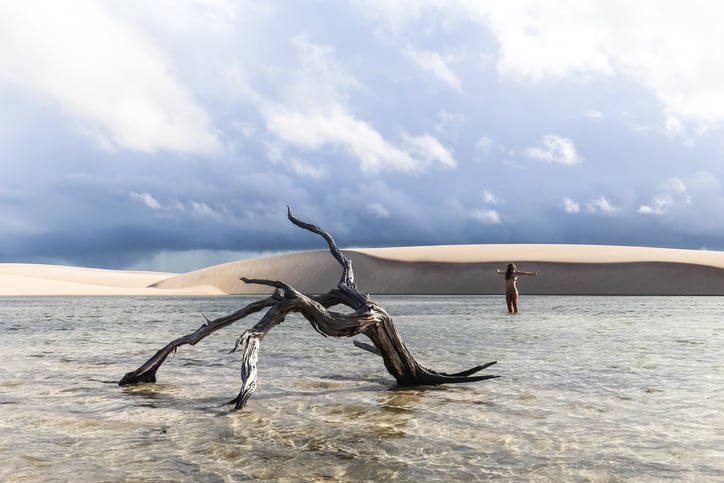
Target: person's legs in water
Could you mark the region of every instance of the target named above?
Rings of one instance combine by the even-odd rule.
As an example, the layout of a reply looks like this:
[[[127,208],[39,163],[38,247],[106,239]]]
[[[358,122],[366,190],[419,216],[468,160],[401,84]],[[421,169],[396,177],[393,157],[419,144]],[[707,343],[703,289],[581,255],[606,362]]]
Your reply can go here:
[[[517,294],[513,291],[506,291],[506,303],[508,310],[509,313],[513,313],[514,307],[516,312],[517,312]]]
[[[507,287],[506,290],[506,303],[508,308],[508,312],[512,314],[518,314],[518,290],[514,287]]]

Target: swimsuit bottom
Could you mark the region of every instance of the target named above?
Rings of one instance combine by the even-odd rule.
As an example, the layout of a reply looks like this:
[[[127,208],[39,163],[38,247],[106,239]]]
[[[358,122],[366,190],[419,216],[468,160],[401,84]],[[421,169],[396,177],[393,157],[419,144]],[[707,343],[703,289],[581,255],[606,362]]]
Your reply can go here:
[[[518,292],[516,288],[506,288],[506,295],[513,296],[518,294]]]

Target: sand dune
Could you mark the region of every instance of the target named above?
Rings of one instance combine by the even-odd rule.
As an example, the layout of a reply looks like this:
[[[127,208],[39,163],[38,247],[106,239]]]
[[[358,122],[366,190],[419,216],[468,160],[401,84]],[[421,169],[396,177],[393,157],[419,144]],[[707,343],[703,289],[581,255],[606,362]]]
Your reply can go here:
[[[503,284],[502,277],[495,271],[512,261],[518,264],[519,269],[539,272],[539,277],[523,277],[519,283],[522,294],[623,295],[724,295],[724,252],[630,247],[575,245],[459,245],[452,246],[411,247],[344,250],[352,261],[358,289],[373,294],[501,294]],[[231,262],[180,275],[167,273],[119,271],[27,264],[0,264],[0,295],[186,295],[263,294],[271,291],[267,286],[241,283],[240,277],[281,280],[306,293],[325,292],[337,285],[342,270],[326,249]]]
[[[34,295],[38,296],[83,295],[217,295],[223,293],[215,286],[185,287],[173,290],[161,290],[149,287],[159,281],[175,275],[170,273],[129,271],[109,270],[51,265],[29,264],[0,264],[0,296],[21,296]]]
[[[375,294],[498,294],[502,292],[503,280],[495,271],[513,260],[521,270],[541,272],[539,277],[524,277],[520,282],[520,292],[532,294],[649,295],[724,295],[724,252],[630,247],[567,245],[462,245],[446,246],[344,250],[352,262],[359,290]],[[237,279],[241,276],[284,281],[305,292],[314,293],[325,292],[336,285],[341,274],[340,268],[326,249],[229,263],[166,279],[155,284],[159,288],[178,288],[202,284],[215,285],[224,292],[237,294],[268,293],[267,287],[245,284]]]

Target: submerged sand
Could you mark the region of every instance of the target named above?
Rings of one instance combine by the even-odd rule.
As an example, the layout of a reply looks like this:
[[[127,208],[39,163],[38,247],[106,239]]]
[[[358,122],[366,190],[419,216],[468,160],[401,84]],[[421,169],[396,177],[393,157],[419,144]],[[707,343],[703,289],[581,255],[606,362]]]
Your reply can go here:
[[[453,246],[409,247],[344,250],[352,261],[358,290],[375,294],[500,294],[504,283],[495,269],[502,268],[514,261],[521,270],[539,272],[539,276],[520,278],[520,292],[526,294],[586,295],[724,295],[724,252],[717,251],[581,245],[457,245]],[[271,289],[262,285],[242,283],[240,277],[281,280],[306,293],[324,293],[338,284],[342,270],[326,249],[231,262],[183,274],[107,270],[34,264],[0,264],[0,296],[38,295],[208,295],[269,293]]]

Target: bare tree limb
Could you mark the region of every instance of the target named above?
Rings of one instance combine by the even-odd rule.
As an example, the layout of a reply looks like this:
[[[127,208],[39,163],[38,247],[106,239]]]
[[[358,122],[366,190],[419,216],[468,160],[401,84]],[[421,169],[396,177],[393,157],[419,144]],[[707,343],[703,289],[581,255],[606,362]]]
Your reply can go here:
[[[118,384],[123,385],[156,381],[156,372],[168,355],[182,345],[187,344],[193,345],[212,333],[251,314],[266,309],[266,313],[253,327],[245,331],[237,340],[234,350],[243,344],[241,371],[241,386],[239,394],[230,402],[237,409],[243,408],[256,387],[258,354],[261,341],[268,331],[283,322],[289,313],[298,313],[307,319],[315,330],[323,336],[342,337],[364,335],[371,340],[372,345],[354,340],[356,346],[382,357],[384,365],[400,386],[408,386],[474,382],[499,377],[492,375],[474,375],[497,362],[490,362],[453,374],[435,371],[420,365],[404,344],[390,316],[385,310],[370,299],[369,295],[358,292],[355,284],[351,261],[339,250],[333,238],[325,230],[296,218],[289,207],[287,216],[293,224],[324,237],[332,254],[342,267],[342,275],[338,286],[325,294],[311,296],[303,294],[284,282],[272,280],[240,278],[246,283],[264,285],[276,288],[272,296],[249,304],[235,313],[205,323],[193,333],[173,340],[135,371],[127,373]],[[351,309],[349,313],[334,312],[328,308],[341,305]]]
[[[183,345],[194,345],[209,335],[249,315],[260,311],[276,302],[275,298],[271,297],[262,300],[256,301],[229,315],[223,316],[212,321],[208,321],[205,323],[194,332],[178,338],[170,342],[140,367],[134,371],[128,373],[119,381],[119,385],[126,385],[147,382],[156,382],[156,373],[167,357],[179,347]]]

